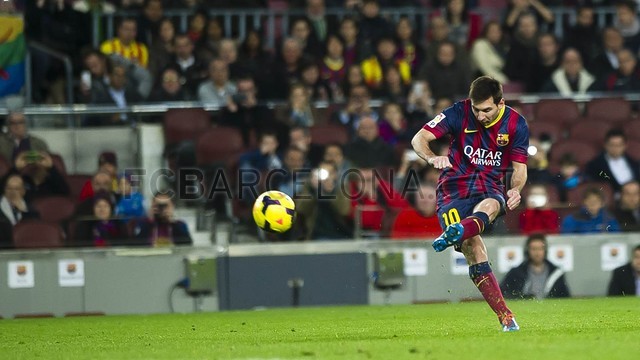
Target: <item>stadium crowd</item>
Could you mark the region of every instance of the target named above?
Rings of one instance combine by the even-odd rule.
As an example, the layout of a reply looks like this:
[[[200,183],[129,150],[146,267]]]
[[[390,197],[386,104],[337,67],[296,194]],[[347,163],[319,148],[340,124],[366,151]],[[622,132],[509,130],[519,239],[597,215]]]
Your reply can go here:
[[[228,128],[241,139],[227,170],[250,169],[262,174],[282,168],[285,173],[268,184],[260,182],[258,192],[269,187],[298,197],[298,220],[292,232],[277,240],[331,240],[356,236],[404,238],[434,236],[441,232],[435,212],[435,192],[439,173],[409,151],[409,141],[416,131],[453,102],[465,97],[470,81],[477,75],[489,75],[504,83],[507,93],[541,93],[566,97],[593,92],[626,94],[640,90],[640,71],[636,63],[640,48],[640,28],[636,1],[599,1],[509,0],[496,20],[486,20],[483,1],[449,0],[445,1],[319,0],[280,2],[307,15],[293,18],[273,49],[266,48],[263,29],[247,28],[243,40],[226,33],[215,8],[256,8],[272,5],[258,0],[237,1],[175,0],[67,1],[37,0],[24,3],[27,38],[41,42],[74,58],[77,98],[88,104],[106,104],[123,107],[133,104],[193,100],[220,109],[200,116],[211,130],[197,133],[203,136]],[[531,129],[529,179],[523,207],[495,223],[494,233],[575,233],[637,231],[640,227],[640,120],[635,119],[636,105],[619,98],[578,104],[570,100],[542,100],[535,104],[508,103],[526,115]],[[117,160],[110,152],[100,157],[98,169],[90,181],[79,182],[64,171],[63,160],[51,155],[45,142],[28,134],[24,113],[15,110],[5,120],[8,131],[0,140],[3,170],[2,224],[10,229],[24,219],[50,216],[45,199],[72,198],[69,214],[57,218],[68,237],[67,245],[89,246],[182,244],[191,242],[185,224],[172,218],[173,202],[161,196],[154,198],[150,211],[143,210],[141,195],[131,193],[130,177],[117,171]],[[34,72],[34,100],[43,103],[64,103],[63,80],[58,69],[32,59],[49,72]],[[130,9],[135,16],[117,17],[114,36],[92,49],[88,33],[76,29],[91,28],[91,12],[111,13]],[[194,144],[206,140],[196,137],[168,145],[166,155],[172,169],[205,165]],[[403,16],[394,21],[379,14],[385,6],[429,6],[432,11],[424,30],[413,17]],[[555,36],[553,12],[549,8],[567,3],[575,5],[575,23],[562,30],[562,38]],[[82,126],[124,126],[133,121],[131,114],[85,116]],[[164,16],[165,9],[193,9],[186,32],[180,34],[173,20]],[[233,201],[234,214],[249,223],[252,194]],[[614,5],[616,13],[605,27],[596,26],[595,9]],[[326,15],[326,7],[344,7],[350,12],[342,18]],[[148,120],[165,124],[165,132],[171,131],[169,114]],[[184,124],[196,120],[177,111],[171,115]],[[13,246],[11,232],[3,232],[2,245]],[[446,154],[449,144],[441,142],[438,153]],[[317,199],[319,193],[331,194],[330,200]]]

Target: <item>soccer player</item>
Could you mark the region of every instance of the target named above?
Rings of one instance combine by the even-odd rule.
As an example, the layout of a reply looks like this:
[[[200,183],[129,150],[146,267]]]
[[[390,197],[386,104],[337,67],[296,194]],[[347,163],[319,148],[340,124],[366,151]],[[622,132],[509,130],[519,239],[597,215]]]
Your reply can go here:
[[[480,234],[499,216],[504,214],[507,208],[513,211],[521,201],[520,192],[526,183],[527,175],[526,165],[529,133],[524,117],[505,104],[501,83],[490,77],[482,75],[471,83],[468,99],[456,103],[425,124],[412,139],[412,146],[419,155],[437,169],[442,169],[437,188],[437,210],[440,224],[444,231],[432,244],[437,253],[451,246],[463,253],[469,265],[469,274],[488,304],[497,315],[504,331],[515,331],[519,329],[513,314],[506,305],[497,280],[491,270],[485,246]],[[448,156],[438,156],[428,147],[431,142],[448,134],[452,136]],[[512,169],[511,180],[507,189],[502,181]]]

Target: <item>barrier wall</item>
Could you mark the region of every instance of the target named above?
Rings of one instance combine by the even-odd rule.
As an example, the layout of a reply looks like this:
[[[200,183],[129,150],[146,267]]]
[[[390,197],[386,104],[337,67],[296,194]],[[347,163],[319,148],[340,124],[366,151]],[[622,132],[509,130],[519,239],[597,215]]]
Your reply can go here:
[[[227,248],[211,247],[152,249],[59,250],[9,251],[0,252],[0,316],[10,318],[17,314],[50,313],[60,317],[68,312],[84,312],[99,311],[107,314],[158,313],[171,312],[171,303],[177,312],[191,312],[198,308],[205,311],[287,306],[298,304],[302,306],[340,304],[381,304],[386,302],[402,304],[437,301],[458,301],[480,296],[468,277],[466,267],[450,250],[437,255],[422,241],[345,241],[284,244],[231,245]],[[617,263],[627,263],[632,247],[640,242],[638,234],[554,236],[549,238],[549,256],[556,259],[560,253],[569,266],[566,277],[573,296],[605,296],[611,267]],[[217,290],[214,294],[202,297],[199,305],[182,290],[176,290],[170,298],[171,287],[185,276],[184,257],[189,256],[217,256]],[[373,263],[371,254],[382,252],[406,252],[404,271],[419,273],[426,271],[426,275],[407,276],[401,288],[388,293],[375,289],[372,283]],[[486,240],[493,268],[500,280],[504,275],[501,267],[508,256],[517,261],[524,242],[524,237],[493,237]],[[60,268],[61,259],[82,259],[84,267],[84,286],[61,286],[60,272],[66,270]],[[28,271],[33,271],[33,286],[23,288],[10,288],[9,279],[23,287]],[[16,268],[16,262],[31,261],[34,268]],[[304,282],[294,293],[291,281]],[[426,254],[426,265],[419,257],[414,254]]]

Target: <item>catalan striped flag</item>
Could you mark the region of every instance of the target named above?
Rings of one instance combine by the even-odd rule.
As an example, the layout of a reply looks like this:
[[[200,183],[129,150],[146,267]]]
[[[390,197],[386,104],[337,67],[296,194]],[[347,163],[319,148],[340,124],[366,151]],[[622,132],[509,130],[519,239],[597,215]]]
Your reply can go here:
[[[0,98],[20,92],[25,82],[25,64],[26,44],[24,34],[24,21],[21,16],[17,16],[4,14],[0,14]]]

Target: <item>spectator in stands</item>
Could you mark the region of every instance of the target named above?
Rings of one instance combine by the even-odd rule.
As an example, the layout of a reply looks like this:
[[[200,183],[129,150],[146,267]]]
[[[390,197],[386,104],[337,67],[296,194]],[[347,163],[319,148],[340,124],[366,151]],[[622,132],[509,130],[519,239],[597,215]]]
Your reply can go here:
[[[183,101],[190,100],[191,98],[190,94],[186,92],[182,85],[181,77],[177,69],[173,67],[167,67],[162,72],[158,80],[158,84],[152,92],[148,100],[150,102],[164,102]],[[162,121],[160,116],[158,121]]]
[[[509,80],[504,72],[507,49],[504,39],[501,25],[496,21],[490,21],[485,26],[480,37],[473,44],[471,50],[471,58],[474,66],[477,68],[480,75],[486,75],[494,78],[503,84],[507,83]]]
[[[388,101],[399,102],[405,101],[409,91],[409,85],[404,82],[397,67],[389,67],[384,70],[382,86],[380,88],[377,92],[377,97]]]
[[[640,296],[640,244],[632,250],[632,258],[630,262],[622,266],[615,269],[612,274],[608,289],[607,296]]]
[[[362,0],[361,16],[359,24],[359,40],[366,54],[372,54],[376,51],[374,46],[381,38],[391,36],[393,33],[393,29],[386,19],[380,15],[380,7],[377,0]]]
[[[304,192],[304,183],[307,179],[309,175],[308,167],[307,154],[302,150],[294,146],[291,146],[286,149],[283,156],[285,173],[277,174],[283,176],[274,176],[274,180],[271,184],[267,184],[269,188],[278,190],[294,198],[298,195]]]
[[[219,51],[219,57],[226,62],[229,68],[229,74],[230,79],[235,80],[239,77],[245,75],[246,72],[243,66],[238,57],[238,50],[236,42],[234,40],[227,38],[220,40]]]
[[[439,219],[436,210],[436,186],[433,184],[422,184],[418,189],[412,193],[413,197],[412,206],[401,210],[394,221],[391,232],[391,238],[395,239],[410,238],[431,238],[439,235],[442,231],[439,223]]]
[[[192,241],[186,222],[174,219],[174,204],[172,199],[169,195],[159,193],[154,195],[151,206],[151,212],[150,217],[137,222],[134,229],[134,235],[142,245],[149,245],[153,247],[161,247],[175,245],[192,245]]]
[[[548,260],[547,255],[548,245],[545,235],[541,234],[533,234],[528,237],[526,243],[524,251],[525,255],[525,261],[520,265],[510,270],[502,281],[500,286],[505,298],[515,299],[522,298],[520,299],[530,298],[535,299],[571,297],[563,271]]]
[[[133,187],[132,180],[132,174],[125,172],[118,175],[118,198],[115,209],[115,215],[127,218],[134,218],[143,217],[146,213],[144,206],[144,196]]]
[[[194,44],[199,42],[199,41],[203,36],[206,26],[208,22],[208,16],[207,12],[204,8],[200,8],[195,10],[192,16],[190,17],[188,27],[187,34]]]
[[[313,113],[311,110],[310,97],[305,85],[298,83],[291,85],[290,90],[288,106],[285,110],[284,116],[280,120],[290,126],[297,126],[308,127],[313,126],[315,121]]]
[[[300,74],[302,62],[302,47],[298,40],[291,38],[286,38],[283,42],[281,52],[279,57],[275,62],[271,70],[272,74],[272,84],[269,88],[271,97],[277,99],[285,99],[288,93],[290,84],[300,81]]]
[[[468,89],[468,85],[470,81],[470,75],[469,67],[461,61],[456,52],[456,48],[452,42],[444,41],[439,44],[435,61],[431,64],[427,64],[421,71],[420,78],[426,80],[430,85],[433,96],[437,98],[442,97],[457,97],[466,93]]]
[[[466,46],[461,45],[455,42],[451,32],[450,26],[445,18],[441,16],[436,16],[430,19],[430,39],[427,46],[426,51],[427,54],[425,62],[423,64],[423,68],[429,64],[431,64],[436,60],[438,49],[443,42],[449,42],[454,44],[456,53],[461,63],[466,65],[470,63]]]
[[[135,40],[137,35],[137,24],[135,19],[131,18],[123,18],[117,26],[117,35],[115,38],[104,41],[99,49],[106,55],[117,54],[145,68],[148,66],[149,56],[147,47],[144,43],[140,43]]]
[[[355,224],[360,224],[361,230],[369,231],[373,232],[373,237],[384,236],[388,236],[388,232],[391,228],[391,221],[394,214],[410,206],[407,200],[403,197],[401,193],[395,190],[392,183],[393,179],[390,179],[387,172],[368,167],[359,167],[355,173],[355,177],[350,186],[349,198],[351,199],[351,216]]]
[[[619,66],[617,71],[613,71],[602,78],[598,84],[594,84],[594,90],[612,92],[636,92],[640,91],[640,69],[638,69],[636,56],[628,49],[621,49],[616,54]]]
[[[301,71],[300,82],[304,85],[310,97],[310,101],[330,101],[331,90],[327,82],[320,77],[320,72],[318,64],[315,62],[306,62],[300,67]]]
[[[513,34],[513,30],[523,16],[531,15],[536,22],[537,28],[544,24],[550,24],[554,22],[554,15],[541,0],[510,0],[504,25],[508,32]]]
[[[531,136],[529,142],[529,149],[531,149],[527,160],[527,176],[529,184],[551,184],[554,180],[554,176],[549,171],[549,165],[547,147],[539,138]]]
[[[555,183],[558,189],[560,200],[564,202],[567,201],[568,191],[575,188],[585,181],[584,176],[576,159],[571,153],[565,153],[561,158],[559,164],[560,170],[556,177]]]
[[[389,37],[381,37],[376,44],[376,54],[368,58],[361,63],[362,71],[364,77],[364,81],[371,90],[377,90],[381,88],[383,81],[384,71],[389,67],[396,67],[400,73],[403,83],[408,84],[411,82],[411,66],[405,61],[401,59],[397,60],[395,56],[397,48],[393,38]]]
[[[23,177],[26,190],[26,198],[30,201],[37,198],[55,195],[68,196],[70,192],[68,185],[64,177],[53,164],[53,161],[48,152],[31,150],[22,152],[15,158],[15,168]]]
[[[239,169],[254,170],[258,172],[266,172],[270,170],[278,169],[282,168],[283,164],[276,151],[277,151],[279,143],[275,133],[271,132],[263,132],[260,136],[257,149],[248,151],[241,155],[239,161]]]
[[[620,194],[620,198],[614,210],[614,214],[623,231],[626,232],[635,232],[640,231],[640,183],[637,181],[631,181],[622,185]]]
[[[321,44],[315,37],[311,36],[312,26],[309,20],[305,17],[293,19],[290,25],[289,32],[290,36],[298,41],[302,49],[303,55],[310,59],[318,60],[323,52]]]
[[[624,40],[619,30],[612,27],[606,27],[602,32],[602,41],[603,47],[602,51],[595,56],[592,60],[590,70],[597,78],[601,78],[614,71],[618,70],[619,66],[617,55],[618,52],[624,48]]]
[[[253,130],[259,134],[265,130],[275,131],[280,139],[286,138],[286,126],[279,126],[274,120],[274,116],[271,110],[265,105],[258,103],[258,92],[254,80],[249,76],[245,76],[238,79],[236,84],[237,88],[237,93],[231,99],[224,108],[218,122],[220,125],[225,126],[235,127],[241,130],[245,146],[248,146],[250,142],[250,135]]]
[[[98,92],[106,92],[109,81],[109,76],[112,66],[111,61],[108,57],[98,50],[94,49],[85,49],[82,53],[83,71],[88,71],[90,75],[90,79],[81,79],[80,84],[80,92],[83,102],[91,102],[92,92],[95,92],[94,87],[99,88]]]
[[[605,206],[603,193],[597,188],[589,188],[584,192],[582,208],[578,211],[565,217],[560,228],[562,233],[591,233],[614,232],[619,232],[620,228],[619,224],[613,215],[606,210]]]
[[[341,21],[339,29],[339,34],[343,40],[344,44],[344,52],[343,50],[345,66],[347,69],[354,65],[358,64],[362,57],[369,55],[366,51],[369,49],[363,49],[363,45],[358,41],[359,37],[359,29],[356,20],[350,16],[345,16]]]
[[[351,209],[349,200],[341,187],[340,179],[337,175],[336,165],[332,163],[322,162],[318,167],[312,171],[309,179],[304,186],[304,191],[296,200],[296,210],[300,217],[299,221],[304,225],[305,240],[335,240],[348,239],[353,236],[352,224],[348,218]]]
[[[333,16],[326,15],[326,8],[324,0],[306,0],[306,17],[311,27],[311,32],[310,36],[315,43],[321,44],[325,42],[330,33],[337,29],[338,25],[337,19]]]
[[[379,134],[383,141],[390,145],[394,145],[399,142],[409,142],[415,132],[409,130],[407,121],[402,111],[402,107],[397,103],[390,102],[383,105],[382,112],[382,119],[378,122]]]
[[[307,161],[309,166],[314,167],[322,160],[324,151],[324,146],[313,142],[309,128],[300,126],[293,126],[289,132],[289,145],[297,148],[304,152]]]
[[[215,17],[213,17],[208,19],[205,32],[196,45],[196,57],[207,63],[219,55],[220,45],[224,37],[224,33],[221,20]]]
[[[482,28],[482,17],[478,14],[470,13],[467,2],[463,0],[446,0],[444,10],[442,15],[447,21],[450,26],[451,33],[449,38],[455,43],[465,47],[470,48],[473,43],[479,36]]]
[[[109,83],[106,89],[98,87],[92,87],[91,94],[91,104],[102,104],[113,105],[121,109],[125,109],[131,105],[143,101],[142,97],[135,88],[128,83],[126,67],[119,65],[114,65],[112,71],[109,75]],[[109,126],[118,125],[129,120],[129,116],[125,113],[118,113],[108,116],[96,116],[85,118],[84,126]]]
[[[190,38],[184,34],[176,35],[174,42],[175,44],[175,56],[171,64],[174,68],[179,69],[180,75],[184,82],[184,86],[189,93],[195,95],[199,88],[200,84],[207,78],[207,65],[194,55],[194,46]],[[209,75],[216,86],[221,87],[227,85],[216,84],[214,80],[219,79],[210,73]],[[221,69],[221,64],[218,64],[217,70]]]
[[[505,68],[505,73],[511,81],[522,83],[525,87],[527,91],[533,91],[533,88],[531,76],[537,54],[537,38],[538,28],[535,17],[531,14],[526,13],[518,18],[518,25],[512,38],[509,50],[507,54]]]
[[[7,133],[0,135],[0,155],[9,163],[14,164],[16,159],[21,153],[30,151],[41,152],[49,152],[48,145],[40,138],[29,134],[28,130],[27,119],[24,113],[20,110],[16,110],[10,112],[6,118],[5,123],[8,129]]]
[[[595,21],[594,10],[593,6],[587,2],[577,8],[576,24],[565,31],[564,38],[564,46],[574,48],[578,50],[587,68],[592,72],[591,61],[597,55],[602,43],[598,41],[601,37],[599,28]]]
[[[91,199],[93,204],[92,213],[93,216],[79,220],[77,223],[74,236],[75,245],[80,246],[107,247],[127,244],[127,233],[126,228],[121,221],[113,218],[113,205],[110,201],[109,197],[101,193]]]
[[[145,0],[141,13],[137,20],[137,35],[136,40],[141,43],[150,45],[156,41],[160,25],[163,18],[163,5],[161,0]]]
[[[555,93],[559,93],[562,97],[567,97],[575,95],[584,95],[595,82],[595,77],[584,69],[581,57],[579,52],[573,48],[569,48],[564,51],[562,58],[562,63],[560,67],[552,73],[551,77],[541,89],[542,92]]]
[[[341,124],[347,127],[352,138],[362,118],[368,117],[372,119],[376,122],[379,117],[377,112],[370,107],[370,96],[367,87],[363,85],[356,85],[350,91],[348,100],[344,108],[332,114],[331,121],[335,123]]]
[[[421,178],[420,174],[424,172],[427,167],[427,163],[415,153],[413,149],[406,148],[400,160],[400,164],[395,172],[394,187],[397,191],[404,193],[408,190],[415,189],[420,183],[425,184],[437,184],[438,176],[433,179],[426,180]]]
[[[527,194],[525,199],[526,203],[526,208],[519,215],[519,231],[524,234],[545,233],[550,234],[559,232],[560,228],[560,216],[555,210],[551,209],[547,191],[544,185],[530,185],[527,190]]]
[[[347,67],[345,59],[343,55],[344,51],[344,46],[340,36],[333,34],[327,35],[326,48],[326,54],[320,64],[320,78],[326,82],[330,90],[330,98],[337,102],[344,100],[344,94],[341,86],[345,80],[347,71]]]
[[[2,180],[2,185],[3,193],[0,199],[0,226],[3,230],[9,230],[18,223],[23,220],[38,218],[39,214],[25,198],[26,192],[24,181],[20,174],[14,173],[8,173]],[[0,235],[0,247],[11,247],[12,239],[12,232],[5,233],[4,231]]]
[[[345,158],[343,148],[341,144],[337,143],[330,143],[325,146],[322,161],[332,163],[336,165],[338,178],[342,179],[348,170],[352,168],[351,164],[349,160]]]
[[[356,138],[345,147],[345,156],[357,167],[373,168],[385,166],[392,166],[394,162],[394,156],[392,147],[386,143],[379,135],[378,126],[376,120],[366,115],[359,123]]]
[[[537,43],[537,56],[532,69],[533,73],[531,75],[531,92],[540,92],[546,90],[542,88],[550,81],[552,81],[551,76],[557,70],[561,64],[560,53],[560,45],[557,38],[552,33],[543,33],[538,36]]]
[[[107,151],[100,154],[98,158],[98,169],[93,178],[85,183],[81,189],[78,201],[81,202],[93,196],[96,191],[101,190],[112,192],[117,192],[118,188],[118,184],[117,175],[118,171],[117,156],[114,152]],[[105,173],[108,177],[104,177]]]
[[[84,197],[80,200],[78,205],[76,208],[76,217],[91,216],[95,197],[100,196],[109,198],[109,200],[113,209],[119,201],[120,197],[116,190],[113,189],[113,180],[110,174],[100,171],[91,178],[91,187],[92,191],[90,196]]]
[[[175,55],[175,28],[173,22],[169,19],[163,19],[158,26],[159,31],[154,42],[149,47],[149,63],[148,67],[151,74],[155,77],[170,64]]]
[[[271,64],[273,60],[272,61],[271,53],[265,49],[263,42],[263,35],[261,31],[257,29],[248,29],[244,40],[239,49],[239,58],[241,62],[241,67],[252,75],[262,89],[266,80],[265,76],[267,73],[264,69],[265,64]]]
[[[428,118],[434,114],[434,110],[431,103],[432,101],[432,93],[429,84],[423,80],[414,80],[407,98],[405,109],[407,116],[412,128],[422,127],[426,118]]]
[[[627,139],[624,133],[621,129],[611,129],[605,136],[605,140],[604,151],[586,165],[586,175],[594,181],[602,181],[609,182],[617,193],[620,189],[622,184],[634,180],[640,180],[640,164],[629,156],[626,152]]]
[[[229,80],[229,71],[227,63],[218,57],[210,62],[209,67],[209,80],[202,83],[198,89],[198,99],[201,101],[214,106],[221,107],[227,105],[238,91],[236,86],[233,82]]]
[[[398,44],[395,58],[403,60],[410,65],[412,78],[416,77],[424,62],[425,58],[425,51],[414,30],[411,21],[408,16],[403,15],[399,19],[396,25],[396,30],[395,34],[397,39]]]
[[[352,65],[347,68],[347,72],[345,80],[342,87],[343,93],[347,97],[347,101],[349,95],[354,87],[361,85],[365,85],[363,76],[361,68],[359,65]]]
[[[624,44],[626,48],[630,49],[633,53],[637,53],[640,48],[640,21],[637,16],[637,3],[632,0],[620,0],[615,3],[616,11],[613,26],[619,30],[624,40]]]

